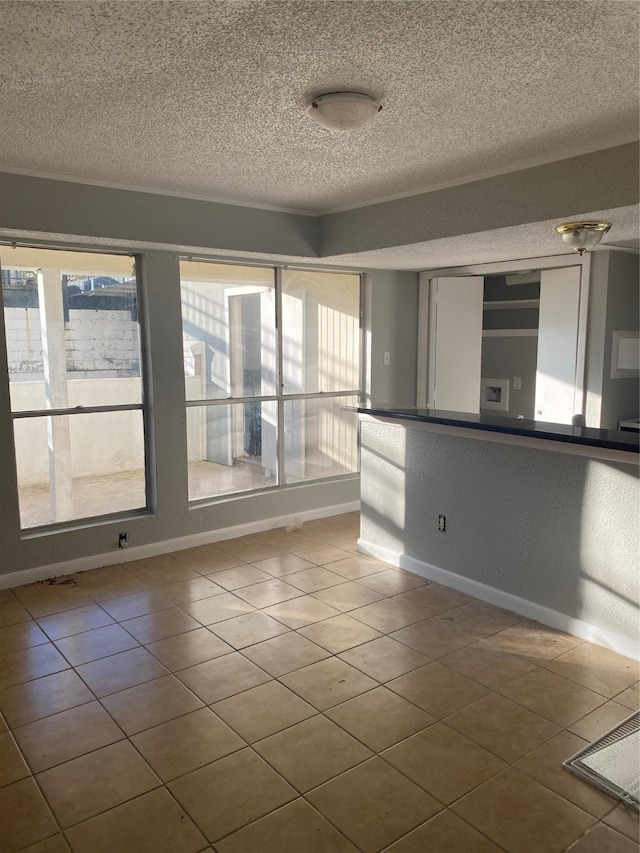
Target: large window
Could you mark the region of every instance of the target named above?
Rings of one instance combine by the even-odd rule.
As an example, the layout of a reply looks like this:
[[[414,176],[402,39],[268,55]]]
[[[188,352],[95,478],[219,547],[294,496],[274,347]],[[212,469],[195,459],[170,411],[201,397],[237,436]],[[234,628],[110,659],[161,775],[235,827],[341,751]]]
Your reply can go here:
[[[130,256],[24,248],[2,248],[1,261],[2,297],[7,350],[21,526],[27,528],[146,508],[145,441],[137,287],[134,258]]]
[[[186,260],[181,262],[183,333],[188,439],[189,493],[190,501],[351,473],[358,470],[356,414],[341,408],[345,405],[357,405],[360,393],[360,278],[356,275],[239,266]]]
[[[356,414],[342,407],[358,405],[360,389],[360,277],[356,275],[286,269],[282,271],[282,386],[284,401],[284,454],[283,459],[284,479],[287,483],[335,476],[355,472],[358,468]]]

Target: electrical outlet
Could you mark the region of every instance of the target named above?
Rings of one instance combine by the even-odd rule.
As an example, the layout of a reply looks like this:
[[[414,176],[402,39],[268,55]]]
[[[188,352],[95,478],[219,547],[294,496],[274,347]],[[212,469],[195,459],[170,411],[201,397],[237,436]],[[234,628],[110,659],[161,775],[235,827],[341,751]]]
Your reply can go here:
[[[119,548],[127,548],[128,546],[127,536],[127,532],[123,532],[119,534],[119,538],[118,542]]]
[[[438,514],[438,532],[445,532],[446,528],[446,519],[445,515],[440,514],[439,516]]]

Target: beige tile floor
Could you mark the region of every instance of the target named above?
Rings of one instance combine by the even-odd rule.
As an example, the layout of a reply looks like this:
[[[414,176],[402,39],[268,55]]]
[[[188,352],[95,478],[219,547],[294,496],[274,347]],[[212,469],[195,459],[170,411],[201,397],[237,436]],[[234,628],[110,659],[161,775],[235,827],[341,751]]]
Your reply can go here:
[[[562,853],[633,853],[638,851],[638,816],[561,768],[563,760],[638,708],[638,665],[630,660],[356,554],[358,516],[352,514],[305,524],[301,531],[278,530],[0,592],[0,852],[75,853],[319,853]]]

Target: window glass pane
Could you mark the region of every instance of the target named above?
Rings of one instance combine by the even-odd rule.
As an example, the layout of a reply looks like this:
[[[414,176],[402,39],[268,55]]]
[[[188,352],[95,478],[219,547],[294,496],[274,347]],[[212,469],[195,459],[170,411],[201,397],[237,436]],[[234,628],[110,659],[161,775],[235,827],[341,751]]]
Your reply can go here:
[[[187,407],[187,422],[189,482],[189,500],[194,500],[263,488],[277,484],[277,402],[242,402],[226,405]]]
[[[284,402],[285,483],[331,477],[356,472],[358,468],[357,435],[357,414],[353,411],[345,411],[342,406],[358,406],[358,396],[346,396],[326,399],[306,399],[288,400]]]
[[[71,408],[82,406],[140,403],[142,399],[137,291],[133,257],[39,249],[2,247],[1,273],[12,411]]]
[[[283,270],[282,283],[283,382],[285,394],[328,392],[359,389],[360,385],[360,342],[359,327],[360,279],[358,275],[290,270]]]
[[[144,433],[142,411],[113,412],[16,419],[14,425],[20,513],[23,528],[142,508],[146,507]]]
[[[186,261],[180,262],[185,383],[187,400],[238,398],[252,396],[273,396],[276,392],[275,274],[273,269]]]

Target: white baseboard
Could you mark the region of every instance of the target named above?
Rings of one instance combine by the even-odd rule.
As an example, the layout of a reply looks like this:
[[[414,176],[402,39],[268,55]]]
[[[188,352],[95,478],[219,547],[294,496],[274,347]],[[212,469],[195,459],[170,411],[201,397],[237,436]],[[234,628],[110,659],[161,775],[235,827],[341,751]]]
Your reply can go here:
[[[640,642],[631,637],[624,636],[511,594],[427,563],[402,553],[393,551],[366,541],[359,538],[358,547],[359,552],[412,572],[420,576],[467,594],[473,597],[518,614],[553,628],[605,647],[636,660],[640,660]]]
[[[303,522],[343,514],[360,510],[360,500],[286,515],[268,518],[216,530],[204,532],[183,537],[159,541],[126,549],[88,556],[53,564],[0,575],[0,589],[10,588],[67,574],[86,571],[110,565],[119,564],[217,542],[287,526],[293,522],[299,521]]]

